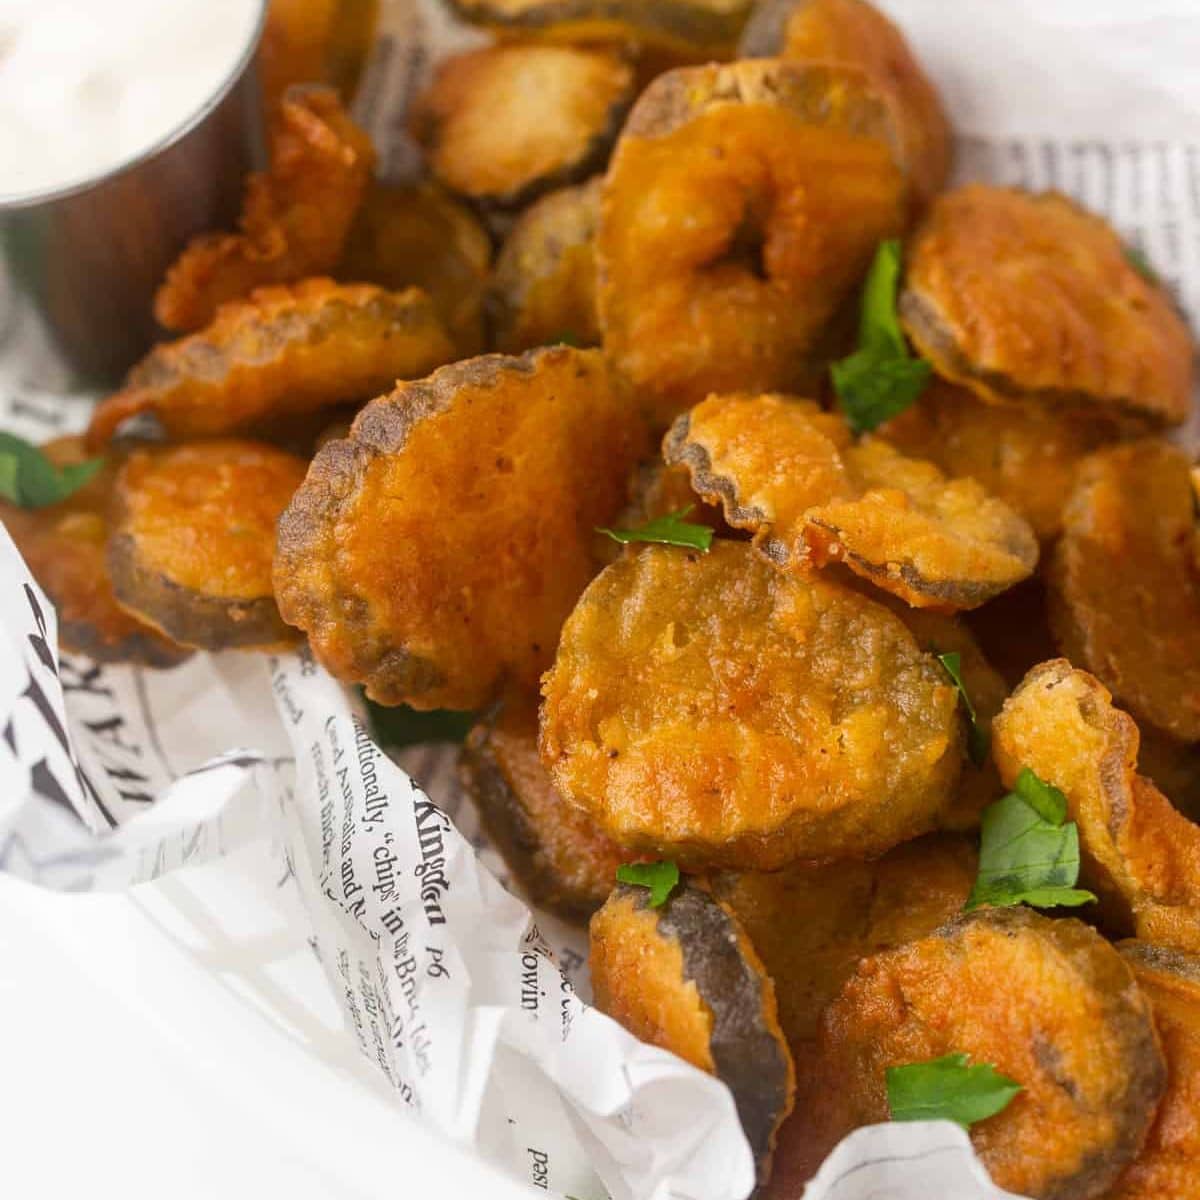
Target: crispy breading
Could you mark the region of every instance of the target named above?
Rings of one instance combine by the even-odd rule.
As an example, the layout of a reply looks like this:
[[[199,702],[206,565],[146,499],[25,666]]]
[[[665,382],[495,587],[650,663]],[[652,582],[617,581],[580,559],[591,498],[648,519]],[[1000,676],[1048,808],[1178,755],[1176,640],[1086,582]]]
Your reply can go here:
[[[1193,345],[1187,326],[1167,292],[1136,269],[1120,239],[1106,222],[1056,193],[1035,194],[976,183],[939,196],[908,248],[904,289],[899,302],[902,325],[922,356],[944,377],[974,390],[985,400],[1025,400],[1075,410],[1104,419],[1172,424],[1184,421],[1191,409]]]
[[[1146,942],[1126,941],[1117,947],[1132,969],[1140,989],[1149,1002],[1167,1065],[1167,1085],[1148,1137],[1138,1156],[1104,1200],[1187,1200],[1194,1195],[1200,1174],[1200,958]]]
[[[1060,658],[1035,667],[1005,704],[994,724],[993,752],[1005,784],[1011,786],[1024,766],[1065,794],[1071,819],[1078,825],[1081,862],[1080,883],[1100,896],[1105,926],[1117,934],[1127,934],[1192,952],[1200,952],[1200,828],[1179,813],[1152,783],[1137,773],[1139,733],[1131,717],[1113,706],[1111,695],[1097,679]]]
[[[959,669],[979,727],[989,744],[992,724],[1010,690],[1004,678],[992,665],[979,642],[962,617],[909,606],[904,600],[875,588],[864,580],[848,572],[836,573],[832,575],[856,588],[897,615],[910,630],[921,649],[935,656],[954,654],[959,655]],[[960,832],[978,830],[982,810],[1003,795],[1004,789],[990,754],[984,763],[971,760],[968,750],[968,762],[963,771],[954,801],[939,821],[939,828]],[[960,717],[966,729],[969,717],[965,704],[960,701]]]
[[[1101,1197],[1142,1147],[1165,1084],[1165,1066],[1147,1004],[1122,956],[1089,927],[1074,919],[1051,919],[1024,908],[981,910],[951,921],[930,936],[863,960],[822,1017],[817,1051],[799,1064],[796,1114],[780,1134],[774,1197],[795,1197],[829,1151],[853,1128],[888,1120],[885,1068],[929,1061],[951,1053],[966,1054],[973,1063],[989,1063],[1023,1088],[1001,1112],[971,1126],[969,1138],[996,1186],[1039,1200],[1094,1200]]]
[[[923,208],[944,186],[952,160],[952,133],[939,96],[898,27],[866,0],[763,0],[756,7],[739,43],[740,58],[780,57],[791,60],[844,63],[861,69],[895,107],[905,161],[913,189],[914,202]]]
[[[350,120],[332,88],[298,87],[287,90],[273,126],[269,170],[248,177],[238,233],[205,234],[191,242],[170,269],[155,298],[155,318],[167,329],[183,333],[199,329],[214,319],[220,306],[266,285],[289,283],[334,269],[374,168],[375,155],[369,137]]]
[[[197,334],[154,347],[129,373],[124,388],[99,404],[87,435],[91,445],[104,445],[127,418],[150,411],[171,437],[204,436],[232,432],[371,397],[403,378],[419,377],[454,357],[454,348],[428,297],[416,288],[396,294],[370,285],[338,285],[327,279],[311,279],[290,287],[261,288],[245,300],[224,305],[211,325]]]
[[[753,531],[756,550],[782,570],[803,572],[836,561],[913,606],[952,611],[977,607],[1032,574],[1038,558],[1037,540],[1026,522],[972,479],[948,479],[932,464],[904,457],[882,438],[854,439],[841,416],[821,411],[815,403],[776,395],[731,394],[711,397],[677,419],[662,444],[667,463],[688,467],[694,489],[711,503],[720,502],[731,526]]]
[[[743,1129],[755,1158],[759,1182],[767,1180],[778,1128],[792,1109],[795,1072],[779,1021],[773,984],[747,935],[730,908],[699,887],[684,883],[659,908],[649,908],[647,889],[621,884],[592,919],[590,927],[590,967],[596,1006],[642,1040],[663,1047],[722,1080],[730,1088]]]
[[[834,863],[826,866],[797,865],[773,872],[724,872],[711,877],[711,890],[739,919],[774,982],[781,1025],[798,1060],[811,1053],[822,1013],[863,957],[926,936],[961,910],[971,891],[977,870],[977,856],[971,843],[964,837],[932,835],[899,846],[875,861]]]
[[[443,185],[485,209],[516,210],[547,191],[585,179],[604,165],[634,95],[634,71],[620,54],[604,49],[524,43],[495,45],[457,55],[441,63],[431,85],[415,102],[411,119],[412,131],[426,149],[430,171]]]
[[[650,857],[668,857],[690,868],[774,869],[795,860],[869,857],[936,827],[956,798],[964,736],[956,692],[942,668],[888,609],[837,583],[779,573],[742,543],[717,539],[708,554],[651,545],[608,566],[588,588],[563,629],[556,661],[543,683],[541,753],[561,793],[593,816],[614,840]]]
[[[599,281],[598,303],[606,353],[645,395],[660,426],[713,391],[795,389],[810,375],[815,345],[868,266],[879,241],[903,229],[908,189],[898,159],[897,134],[886,104],[854,68],[772,61],[745,61],[670,71],[643,92],[621,136],[606,179],[596,246]]]
[[[434,184],[427,182],[410,186],[372,185],[349,234],[336,274],[342,281],[373,283],[396,291],[418,286],[428,295],[452,338],[458,355],[466,358],[483,352],[487,339],[484,307],[492,256],[491,238],[473,213]]]
[[[372,698],[384,703],[474,710],[490,702],[505,683],[532,689],[552,659],[560,627],[594,570],[591,551],[594,527],[608,522],[622,502],[626,476],[647,447],[633,398],[614,385],[599,352],[557,347],[514,358],[491,356],[460,362],[372,402],[357,417],[348,439],[325,444],[279,528],[276,586],[284,618],[308,632],[315,655],[340,679],[364,683]]]
[[[128,662],[151,667],[170,667],[185,659],[191,653],[121,607],[114,595],[105,560],[110,528],[110,502],[119,464],[119,458],[111,455],[96,476],[61,502],[37,509],[24,509],[0,500],[0,518],[35,579],[56,608],[60,647],[102,662]],[[80,464],[89,458],[80,437],[62,437],[44,445],[41,452],[57,467]]]
[[[272,593],[271,576],[276,521],[304,477],[305,461],[274,447],[244,440],[224,439],[133,452],[122,467],[116,483],[114,511],[107,558],[115,593],[122,606],[182,644],[211,650],[271,648],[292,643],[296,634],[281,621]]]
[[[532,902],[572,921],[585,921],[607,898],[615,884],[617,868],[628,859],[628,854],[604,835],[587,815],[565,802],[557,792],[537,753],[538,716],[536,696],[510,695],[471,729],[459,757],[459,775],[476,808],[486,834]]]
[[[602,178],[597,177],[584,184],[555,191],[536,202],[520,216],[507,237],[497,259],[490,296],[497,347],[509,354],[562,340],[578,346],[598,345],[601,339],[596,308],[596,273],[593,242],[599,215]]]
[[[1079,465],[1086,455],[1113,437],[1115,431],[1102,420],[1083,418],[1035,403],[1010,402],[1001,404],[982,401],[969,390],[937,379],[910,409],[879,427],[878,433],[905,455],[930,461],[952,478],[970,477],[1028,521],[1043,545],[1055,539],[1061,528],[1063,510]]]
[[[1192,552],[1195,521],[1187,455],[1160,439],[1145,439],[1100,451],[1083,463],[1065,509],[1063,534],[1054,553],[1049,574],[1050,618],[1060,648],[1074,663],[1096,674],[1137,719],[1185,741],[1200,740],[1200,572]]]

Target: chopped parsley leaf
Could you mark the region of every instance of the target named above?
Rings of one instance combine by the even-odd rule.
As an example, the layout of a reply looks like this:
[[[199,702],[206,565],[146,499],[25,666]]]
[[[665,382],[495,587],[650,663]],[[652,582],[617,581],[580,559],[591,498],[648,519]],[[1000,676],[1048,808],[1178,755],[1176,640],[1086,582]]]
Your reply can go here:
[[[652,543],[691,548],[706,554],[710,548],[714,535],[712,529],[706,525],[690,523],[683,520],[692,510],[694,505],[682,510],[649,520],[635,529],[617,530],[602,528],[597,530],[621,544],[640,543]]]
[[[965,1054],[953,1053],[934,1060],[887,1068],[885,1073],[889,1108],[892,1121],[951,1120],[966,1128],[1003,1110],[1022,1089],[1021,1085],[986,1063],[971,1064]]]
[[[626,864],[618,867],[616,877],[621,882],[650,889],[649,903],[650,908],[657,908],[664,904],[680,881],[680,873],[677,865],[671,861],[662,861],[653,863],[642,863]]]

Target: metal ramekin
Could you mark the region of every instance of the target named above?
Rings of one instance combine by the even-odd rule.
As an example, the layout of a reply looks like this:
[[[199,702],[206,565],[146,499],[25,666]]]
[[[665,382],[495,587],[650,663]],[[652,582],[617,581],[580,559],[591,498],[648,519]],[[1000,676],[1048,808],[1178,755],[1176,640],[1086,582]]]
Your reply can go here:
[[[190,118],[140,155],[94,178],[63,188],[0,200],[0,292],[12,309],[7,322],[0,320],[0,359],[10,372],[14,361],[24,382],[60,392],[115,383],[161,334],[152,315],[153,296],[166,270],[190,238],[204,231],[235,225],[246,172],[263,160],[261,98],[255,63],[267,2],[259,0],[259,16],[247,46],[218,91]],[[49,336],[27,337],[31,317]],[[36,353],[23,353],[22,341],[41,343]]]

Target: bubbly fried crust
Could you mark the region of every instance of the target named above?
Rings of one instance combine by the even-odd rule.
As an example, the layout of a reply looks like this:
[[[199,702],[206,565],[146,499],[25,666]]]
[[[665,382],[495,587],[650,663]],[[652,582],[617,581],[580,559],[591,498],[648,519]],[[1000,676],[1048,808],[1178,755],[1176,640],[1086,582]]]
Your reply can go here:
[[[468,357],[483,352],[486,340],[484,305],[492,254],[490,237],[472,211],[429,182],[411,186],[372,185],[349,234],[336,275],[345,282],[368,282],[397,290],[419,286],[429,297],[461,356]]]
[[[1044,545],[1054,539],[1061,529],[1063,510],[1081,460],[1114,435],[1104,421],[1088,420],[1035,403],[1012,402],[1001,405],[982,401],[968,389],[936,380],[915,405],[880,427],[879,434],[906,455],[932,462],[952,478],[970,477],[1024,518]]]
[[[1003,676],[993,667],[976,638],[962,618],[928,609],[913,608],[901,599],[875,588],[847,572],[841,578],[890,610],[904,622],[923,651],[935,656],[955,653],[959,655],[959,669],[976,714],[978,724],[990,741],[992,724],[1010,690]],[[943,814],[938,827],[958,832],[972,831],[978,828],[983,809],[1003,795],[1003,788],[991,756],[983,763],[971,762],[968,755],[953,804]],[[960,703],[960,718],[966,731],[969,718],[965,705]]]
[[[815,404],[774,395],[713,395],[676,420],[662,446],[667,463],[687,466],[695,489],[710,503],[721,502],[730,525],[752,531],[757,550],[784,571],[801,571],[835,561],[916,607],[931,607],[951,611],[977,607],[1031,574],[1039,557],[1036,539],[1024,520],[971,479],[947,480],[934,465],[904,457],[879,437],[855,441],[840,416],[822,412]]]
[[[648,907],[648,890],[620,884],[591,921],[590,968],[596,1006],[644,1041],[664,1047],[729,1085],[745,1134],[754,1154],[760,1183],[768,1177],[777,1130],[792,1108],[795,1075],[792,1060],[778,1019],[774,986],[733,911],[700,888],[684,884],[658,909]]]
[[[1183,741],[1200,740],[1200,573],[1191,551],[1195,522],[1187,456],[1178,448],[1155,438],[1103,450],[1084,462],[1065,510],[1063,535],[1052,558],[1049,583],[1051,621],[1060,649],[1075,663],[1095,673],[1136,717]]]
[[[717,539],[708,555],[651,545],[608,566],[588,588],[563,629],[557,659],[544,681],[540,751],[562,795],[592,815],[613,839],[647,856],[672,858],[687,868],[773,869],[800,859],[866,857],[934,828],[952,800],[960,772],[963,732],[949,679],[898,618],[860,594],[837,584],[775,572],[743,544]]]
[[[1023,1089],[1002,1112],[972,1126],[969,1137],[995,1185],[1037,1200],[1091,1200],[1104,1194],[1143,1144],[1165,1082],[1165,1067],[1146,1003],[1122,957],[1094,931],[1075,919],[1051,920],[1028,909],[985,909],[951,921],[931,936],[863,960],[822,1017],[818,1048],[798,1082],[797,1115],[781,1137],[778,1159],[779,1196],[795,1194],[841,1137],[855,1128],[888,1119],[885,1068],[928,1061],[950,1053],[965,1053],[976,1063],[990,1063]]]
[[[711,878],[712,893],[735,914],[761,957],[775,987],[781,1025],[798,1060],[811,1053],[822,1013],[863,957],[926,936],[961,910],[971,891],[977,870],[977,855],[967,838],[932,834],[897,847],[875,861],[843,862],[817,867],[801,864],[775,872],[723,872]]]
[[[512,228],[497,259],[490,296],[497,349],[512,353],[563,340],[582,346],[598,345],[601,339],[596,308],[596,274],[593,244],[599,213],[602,178],[598,177],[582,185],[559,190],[542,198],[523,213]]]
[[[637,102],[614,153],[605,184],[596,248],[599,277],[598,303],[606,353],[646,396],[660,426],[712,391],[794,389],[810,370],[815,343],[863,273],[880,239],[902,229],[908,189],[897,161],[896,134],[886,106],[854,68],[772,61],[745,61],[671,71],[655,80]]]
[[[366,284],[338,285],[327,279],[310,279],[290,287],[261,288],[245,300],[224,305],[211,325],[197,334],[153,348],[129,373],[124,388],[99,404],[87,432],[90,445],[103,446],[126,419],[151,411],[171,437],[219,435],[370,397],[402,378],[419,376],[454,357],[454,348],[427,295],[416,289],[394,294]]]
[[[648,44],[654,48],[708,52],[718,57],[733,47],[753,0],[449,0],[451,7],[468,20],[526,34],[548,35],[579,43],[611,41]]]
[[[285,93],[273,129],[269,170],[248,177],[239,234],[208,234],[194,240],[170,269],[155,298],[155,317],[170,331],[191,332],[210,323],[221,305],[267,285],[282,284],[331,271],[335,267],[374,166],[374,151],[368,136],[350,120],[332,88],[296,86]]]
[[[1200,951],[1200,829],[1176,811],[1152,783],[1136,773],[1139,734],[1130,716],[1112,706],[1112,696],[1097,679],[1060,658],[1035,667],[1005,704],[994,725],[993,753],[1005,784],[1011,787],[1023,766],[1060,789],[1067,799],[1071,819],[1078,824],[1081,859],[1080,885],[1099,894],[1107,928],[1192,952]]]
[[[1196,1181],[1200,1176],[1200,959],[1145,942],[1127,941],[1118,946],[1150,1006],[1167,1065],[1167,1086],[1143,1149],[1107,1196],[1105,1200],[1185,1200],[1195,1194]]]
[[[763,0],[756,7],[739,43],[740,58],[780,57],[791,60],[843,63],[859,68],[894,107],[915,203],[924,208],[945,185],[952,158],[951,130],[936,89],[925,74],[899,28],[866,0]]]
[[[592,819],[560,798],[539,758],[537,746],[538,721],[536,697],[508,697],[473,727],[462,749],[458,766],[463,784],[478,810],[486,834],[533,903],[572,921],[583,922],[606,900],[614,885],[617,869],[629,856],[596,828]]]
[[[265,648],[289,644],[296,636],[280,619],[271,589],[275,521],[304,477],[305,461],[273,447],[248,441],[224,439],[132,453],[122,468],[116,484],[113,530],[108,547],[108,564],[117,598],[123,606],[183,644],[211,650]]]
[[[1057,193],[1033,194],[976,183],[939,196],[908,249],[900,313],[907,334],[940,375],[975,390],[984,400],[1025,399],[1108,418],[1174,424],[1186,419],[1191,403],[1193,345],[1187,328],[1168,294],[1137,271],[1111,226]]]
[[[551,660],[562,622],[592,574],[592,533],[619,509],[628,472],[646,447],[633,399],[612,384],[600,353],[557,347],[516,358],[489,356],[457,363],[374,401],[358,415],[348,440],[330,442],[320,451],[280,526],[275,586],[285,620],[307,631],[315,654],[340,679],[364,683],[371,698],[386,704],[477,710],[494,698],[502,681],[532,689]]]
[[[38,509],[24,509],[0,500],[0,518],[35,579],[56,608],[60,646],[100,662],[127,662],[158,668],[173,666],[187,658],[191,651],[174,643],[121,607],[114,596],[105,561],[111,495],[119,463],[110,458],[96,476],[62,502]],[[88,459],[82,438],[64,436],[41,447],[43,454],[57,467],[80,464]]]
[[[633,69],[618,53],[581,47],[533,44],[502,44],[453,56],[440,66],[432,84],[416,103],[412,119],[413,133],[426,148],[430,170],[444,185],[483,208],[517,209],[549,190],[584,179],[603,166],[635,92]]]

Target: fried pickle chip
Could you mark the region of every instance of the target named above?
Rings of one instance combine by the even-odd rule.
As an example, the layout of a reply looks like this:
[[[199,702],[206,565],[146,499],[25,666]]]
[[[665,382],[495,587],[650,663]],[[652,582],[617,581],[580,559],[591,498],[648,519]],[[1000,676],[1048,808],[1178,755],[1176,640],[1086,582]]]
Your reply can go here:
[[[719,57],[732,49],[754,0],[449,0],[451,7],[468,20],[497,28],[501,32],[541,35],[574,42],[621,42]]]
[[[370,403],[357,417],[348,440],[328,443],[318,454],[300,491],[280,522],[275,585],[284,619],[307,631],[315,654],[338,678],[364,683],[371,698],[381,703],[469,710],[485,707],[504,683],[532,690],[552,659],[561,624],[591,576],[594,527],[608,522],[622,502],[625,479],[647,444],[633,398],[614,386],[599,352],[556,347],[513,358],[490,356],[457,363]]]
[[[540,751],[562,795],[592,815],[613,839],[646,856],[671,858],[686,868],[774,869],[795,860],[868,857],[934,828],[953,801],[962,765],[963,729],[951,680],[897,617],[857,592],[823,579],[811,580],[774,571],[744,543],[716,539],[709,554],[651,545],[608,566],[592,583],[564,626],[554,667],[544,678]]]
[[[171,268],[155,299],[155,317],[166,329],[183,332],[198,330],[214,319],[220,306],[264,286],[289,283],[334,269],[366,188],[376,158],[369,138],[344,112],[336,93],[327,87],[290,88],[281,104],[272,135],[269,171],[248,177],[239,234],[217,233],[194,239]]]
[[[109,536],[110,499],[119,464],[111,458],[90,481],[59,503],[36,509],[24,509],[0,500],[0,518],[39,585],[56,608],[60,646],[100,662],[127,662],[155,668],[170,667],[186,659],[192,651],[175,643],[122,608],[115,598],[104,559]],[[88,457],[81,437],[61,437],[40,448],[47,459],[58,468],[83,463]]]
[[[1200,952],[1200,828],[1179,813],[1152,783],[1137,773],[1139,734],[1133,719],[1112,705],[1112,696],[1097,679],[1060,658],[1035,667],[1005,704],[994,725],[993,753],[1005,784],[1011,787],[1024,766],[1066,795],[1070,817],[1078,826],[1081,862],[1080,885],[1100,896],[1104,923],[1114,931],[1193,952]]]
[[[536,202],[522,214],[508,235],[498,257],[490,297],[497,348],[510,353],[560,341],[583,346],[598,345],[601,339],[596,308],[596,273],[593,244],[599,213],[602,179],[598,177],[584,184],[556,191]]]
[[[1061,530],[1063,510],[1081,460],[1114,435],[1103,421],[1082,418],[1035,403],[991,403],[980,400],[970,390],[936,380],[912,407],[880,427],[879,434],[906,455],[932,462],[952,478],[970,477],[1026,520],[1044,545],[1053,540]]]
[[[993,667],[980,644],[962,618],[928,609],[913,608],[899,598],[874,588],[849,572],[832,576],[849,584],[892,611],[908,627],[921,649],[934,656],[958,655],[958,668],[968,696],[975,711],[975,721],[984,746],[990,746],[991,727],[1009,692],[1009,686],[1002,675]],[[939,828],[960,832],[978,830],[982,810],[1003,795],[1004,790],[990,755],[983,761],[971,756],[970,716],[964,702],[960,702],[960,718],[965,728],[968,764],[964,768],[954,801],[939,820]]]
[[[470,357],[483,351],[486,339],[484,306],[492,255],[490,236],[470,210],[430,182],[411,186],[372,185],[349,234],[336,275],[346,282],[371,282],[395,291],[418,286],[430,297],[460,356]]]
[[[538,719],[536,698],[512,697],[507,698],[472,728],[460,753],[460,778],[474,802],[486,834],[532,902],[571,921],[584,921],[605,901],[613,889],[617,869],[629,856],[597,829],[592,819],[560,798],[537,754]]]
[[[795,1196],[835,1144],[854,1128],[888,1120],[886,1068],[927,1062],[955,1052],[993,1066],[1023,1088],[1003,1111],[970,1127],[972,1145],[997,1186],[1037,1200],[1089,1200],[1103,1195],[1142,1146],[1165,1083],[1165,1067],[1146,1002],[1120,954],[1089,927],[1074,919],[1050,919],[1024,908],[982,910],[954,919],[930,936],[863,960],[822,1017],[817,1049],[799,1071],[796,1115],[780,1137],[774,1197]]]
[[[811,1052],[822,1014],[863,957],[928,935],[962,909],[974,884],[978,857],[967,838],[932,834],[897,847],[875,861],[843,862],[817,867],[800,864],[775,872],[724,872],[711,877],[711,892],[736,916],[760,956],[775,987],[780,1023],[797,1060]]]
[[[1193,560],[1194,515],[1187,457],[1181,450],[1159,439],[1147,439],[1103,450],[1084,462],[1065,510],[1063,534],[1050,565],[1049,584],[1051,622],[1062,653],[1098,676],[1137,718],[1183,741],[1200,740],[1200,571]]]
[[[811,357],[822,332],[862,276],[880,240],[902,229],[908,194],[888,107],[854,68],[772,61],[747,61],[667,72],[641,95],[622,134],[606,179],[596,246],[599,310],[606,352],[639,389],[643,389],[660,426],[712,391],[795,389],[811,370]]]
[[[1105,1200],[1183,1200],[1195,1194],[1196,1180],[1200,1178],[1200,1108],[1196,1102],[1200,1089],[1200,958],[1144,942],[1126,941],[1117,947],[1131,968],[1140,989],[1149,1002],[1167,1066],[1167,1086],[1149,1135],[1139,1155],[1108,1194]]]
[[[120,604],[179,643],[209,650],[269,648],[292,643],[296,634],[281,621],[272,591],[271,573],[276,521],[304,477],[305,461],[274,447],[242,440],[224,439],[133,452],[122,467],[116,484],[113,526],[107,556],[114,591]]]
[[[486,209],[512,210],[557,187],[580,181],[604,166],[634,93],[633,68],[617,53],[571,46],[527,44],[502,44],[460,54],[444,61],[427,91],[416,102],[412,122],[414,134],[426,148],[430,170],[448,188]]]
[[[905,332],[939,375],[970,388],[986,400],[1025,399],[1118,420],[1175,424],[1190,412],[1193,347],[1189,331],[1167,292],[1138,272],[1111,226],[1057,193],[1035,194],[976,183],[939,196],[908,249],[906,282],[898,305]]]
[[[822,412],[815,404],[775,395],[714,395],[677,419],[662,444],[666,462],[688,467],[694,488],[710,503],[722,502],[728,523],[753,532],[757,550],[784,571],[801,571],[835,561],[916,607],[932,607],[950,611],[977,607],[1031,574],[1038,560],[1037,540],[1026,522],[972,479],[947,480],[933,464],[906,458],[880,437],[855,441],[841,416]]]
[[[893,104],[915,203],[924,208],[945,185],[952,158],[951,130],[939,96],[898,27],[866,0],[763,0],[757,6],[739,42],[739,57],[748,58],[780,57],[791,60],[842,63],[862,69],[872,83]]]
[[[246,300],[223,305],[212,325],[197,334],[155,347],[130,371],[123,389],[106,399],[95,411],[88,433],[89,444],[104,445],[127,418],[151,411],[172,438],[221,434],[371,397],[400,379],[419,376],[454,357],[454,349],[428,297],[416,288],[396,294],[368,285],[339,285],[325,279],[311,279],[290,287],[260,288]]]
[[[660,908],[649,907],[647,889],[620,884],[590,924],[590,968],[596,1006],[642,1040],[666,1049],[725,1082],[732,1093],[738,1115],[755,1158],[760,1183],[768,1177],[777,1130],[792,1108],[795,1076],[792,1059],[778,1021],[774,987],[747,935],[731,910],[699,887],[683,884]]]

